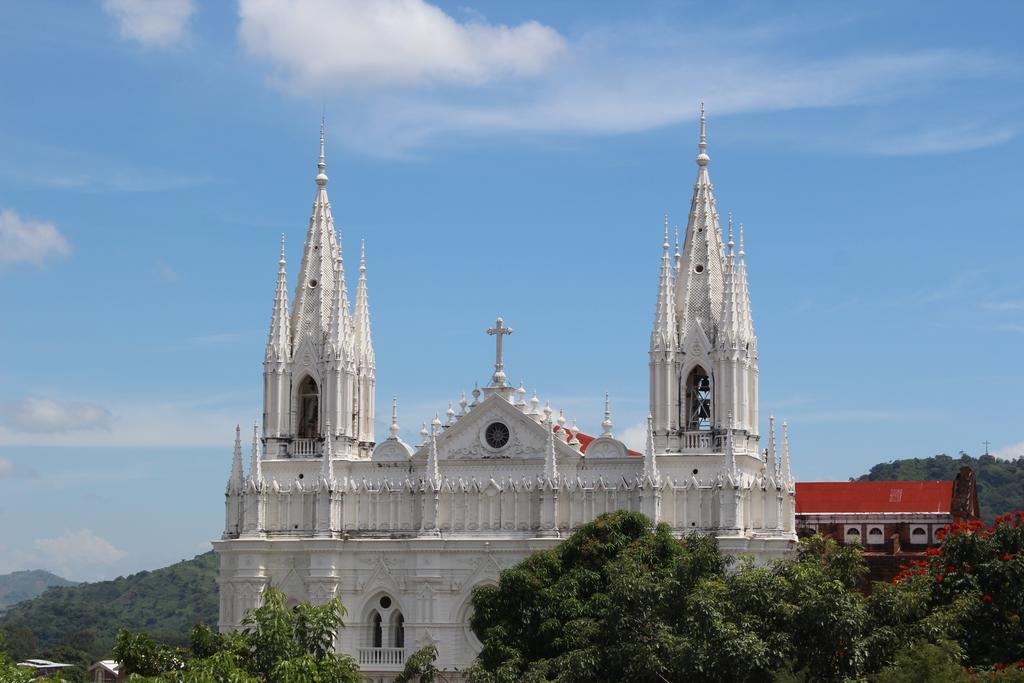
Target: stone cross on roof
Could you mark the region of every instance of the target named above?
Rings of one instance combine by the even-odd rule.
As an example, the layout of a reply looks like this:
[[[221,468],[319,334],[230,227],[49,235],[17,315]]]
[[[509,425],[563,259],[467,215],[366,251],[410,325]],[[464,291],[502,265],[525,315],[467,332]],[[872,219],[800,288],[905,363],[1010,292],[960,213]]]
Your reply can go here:
[[[492,380],[494,386],[506,386],[506,376],[503,370],[503,345],[502,336],[509,335],[514,331],[511,328],[504,326],[503,319],[498,316],[495,327],[487,329],[487,335],[496,336],[496,350],[495,371]]]

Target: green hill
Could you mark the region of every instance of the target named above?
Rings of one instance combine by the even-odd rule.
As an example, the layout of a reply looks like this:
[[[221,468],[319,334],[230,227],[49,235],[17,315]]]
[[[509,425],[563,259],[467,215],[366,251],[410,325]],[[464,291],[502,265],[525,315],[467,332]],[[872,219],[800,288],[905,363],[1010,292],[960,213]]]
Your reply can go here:
[[[38,596],[51,586],[72,586],[77,584],[44,570],[27,570],[0,575],[0,612],[17,603]]]
[[[212,551],[161,569],[141,572],[114,580],[50,588],[37,597],[15,605],[0,617],[0,627],[5,631],[7,648],[12,656],[20,658],[73,648],[97,659],[109,656],[118,628],[147,632],[159,641],[171,644],[187,644],[190,630],[198,621],[216,627],[218,612],[216,578],[219,562]]]
[[[990,523],[995,516],[1024,509],[1024,456],[1011,460],[1001,459],[988,455],[983,455],[977,458],[962,453],[956,458],[943,454],[925,458],[902,459],[873,466],[868,474],[859,477],[857,481],[911,481],[946,480],[954,478],[962,466],[969,466],[974,470],[978,484],[978,492],[982,520]]]

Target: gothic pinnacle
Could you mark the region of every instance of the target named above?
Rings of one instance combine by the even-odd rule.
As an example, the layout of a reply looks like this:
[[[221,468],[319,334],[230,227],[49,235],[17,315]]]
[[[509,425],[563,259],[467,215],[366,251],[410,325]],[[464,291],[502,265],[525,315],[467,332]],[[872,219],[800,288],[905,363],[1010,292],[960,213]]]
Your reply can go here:
[[[254,421],[253,428],[253,436],[251,452],[251,458],[249,476],[250,479],[258,483],[262,481],[262,464],[260,454],[260,448],[259,429],[258,424]]]
[[[654,441],[653,416],[649,414],[647,418],[647,425],[646,444],[644,456],[644,477],[654,482],[658,480],[659,475],[657,465]]]
[[[233,456],[230,479],[229,481],[228,490],[237,492],[241,489],[243,478],[242,465],[240,425],[236,425],[236,433],[234,445]]]

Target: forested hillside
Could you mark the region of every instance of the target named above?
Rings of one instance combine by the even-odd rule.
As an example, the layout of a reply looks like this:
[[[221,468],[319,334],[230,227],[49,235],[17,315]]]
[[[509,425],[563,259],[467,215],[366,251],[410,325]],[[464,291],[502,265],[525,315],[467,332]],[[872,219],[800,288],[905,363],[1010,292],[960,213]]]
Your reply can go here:
[[[171,644],[187,644],[190,630],[198,621],[216,627],[218,609],[216,588],[217,558],[212,551],[164,568],[107,581],[51,588],[39,596],[11,607],[0,619],[8,650],[15,659],[52,654],[69,660],[79,652],[95,660],[110,655],[117,630],[121,628],[147,632],[159,641]]]
[[[954,458],[944,454],[924,458],[902,459],[873,466],[868,474],[859,477],[857,481],[911,481],[948,480],[954,478],[962,466],[970,466],[976,474],[982,519],[990,523],[995,516],[1024,509],[1024,457],[1013,460],[1000,459],[985,454],[976,459],[962,452],[959,457]]]
[[[15,571],[8,574],[0,575],[0,613],[10,606],[22,601],[38,596],[51,586],[73,586],[76,582],[69,581],[47,571],[42,570]]]

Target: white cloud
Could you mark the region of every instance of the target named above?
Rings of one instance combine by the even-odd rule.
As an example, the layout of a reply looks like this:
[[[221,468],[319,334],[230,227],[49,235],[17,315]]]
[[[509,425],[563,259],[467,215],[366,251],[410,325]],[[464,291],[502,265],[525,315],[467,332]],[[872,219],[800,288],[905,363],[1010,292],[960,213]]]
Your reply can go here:
[[[1024,457],[1024,440],[992,451],[991,454],[998,458],[1009,459],[1015,459],[1020,457]]]
[[[43,538],[35,540],[33,544],[35,550],[34,557],[39,565],[65,577],[89,575],[99,567],[112,565],[125,558],[127,553],[88,529],[82,529],[76,532],[66,531],[63,535],[52,538]]]
[[[301,3],[282,0],[240,0],[240,40],[251,54],[269,59],[279,67],[281,76],[295,88],[311,92],[326,86],[359,86],[426,85],[435,83],[478,84],[507,76],[528,76],[540,73],[564,49],[565,41],[556,31],[533,20],[516,26],[494,25],[477,18],[461,23],[435,6],[421,0],[309,0]]]
[[[338,102],[335,130],[341,130],[348,143],[377,154],[401,155],[439,137],[455,134],[550,133],[615,134],[642,131],[692,120],[702,99],[716,118],[725,114],[921,101],[943,92],[953,83],[982,79],[1001,72],[1000,60],[977,51],[898,49],[825,54],[803,52],[803,38],[822,30],[812,22],[703,25],[694,30],[642,24],[591,27],[569,38],[532,20],[512,27],[491,24],[475,14],[462,23],[424,0],[392,0],[370,3],[344,1],[293,3],[271,0],[240,0],[240,41],[251,54],[269,62],[276,82],[289,92]],[[913,116],[913,129],[899,131],[900,122],[889,123],[891,130],[865,132],[858,140],[845,143],[858,153],[901,155],[959,151],[1000,144],[1016,136],[1017,129],[996,123],[971,127],[934,121],[928,116]]]
[[[126,403],[108,403],[102,406],[90,402],[74,403],[69,406],[90,406],[99,409],[93,422],[79,422],[75,430],[54,428],[44,429],[45,425],[62,424],[57,418],[40,419],[41,423],[31,430],[8,416],[6,406],[0,402],[0,444],[11,446],[150,447],[231,447],[235,423],[252,424],[252,418],[260,416],[259,407],[251,403],[251,396],[240,402],[235,396],[208,395],[196,400],[164,401],[137,401]]]
[[[109,428],[111,413],[107,408],[93,403],[66,403],[44,398],[29,397],[21,400],[0,403],[0,422],[17,431],[28,432],[54,433]]]
[[[156,272],[159,280],[167,283],[176,282],[179,278],[179,273],[174,267],[167,263],[162,261],[158,261]]]
[[[0,478],[11,475],[14,471],[15,467],[14,463],[10,460],[4,457],[0,457]]]
[[[905,156],[966,151],[994,146],[1007,142],[1015,137],[1017,132],[1013,127],[1005,126],[990,127],[973,124],[918,130],[900,136],[888,136],[884,139],[874,141],[871,145],[870,152],[884,156]]]
[[[179,42],[184,38],[189,20],[195,10],[194,0],[103,0],[103,9],[118,21],[121,36],[148,46],[166,47]]]
[[[646,447],[647,429],[646,423],[639,423],[630,426],[618,433],[616,433],[616,437],[631,449],[643,453]]]
[[[48,259],[68,256],[71,252],[71,246],[53,224],[20,217],[17,213],[9,209],[0,210],[0,263],[27,263],[40,266]]]

